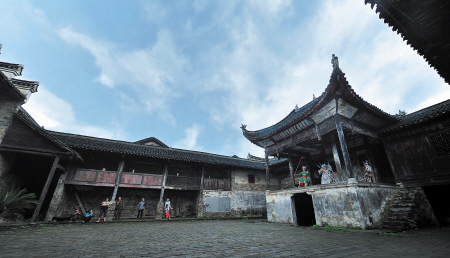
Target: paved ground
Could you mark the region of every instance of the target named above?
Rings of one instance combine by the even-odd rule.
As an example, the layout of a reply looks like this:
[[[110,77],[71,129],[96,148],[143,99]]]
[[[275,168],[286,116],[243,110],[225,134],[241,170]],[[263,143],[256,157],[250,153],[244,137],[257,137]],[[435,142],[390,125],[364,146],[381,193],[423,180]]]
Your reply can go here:
[[[29,256],[42,257],[164,257],[180,256],[193,257],[357,257],[363,256],[374,257],[450,257],[450,229],[433,229],[409,231],[400,236],[380,236],[369,230],[338,232],[331,232],[309,228],[303,228],[259,221],[245,220],[214,220],[212,221],[174,221],[142,222],[87,224],[39,225],[32,227],[3,228],[0,232],[0,257],[25,257]]]

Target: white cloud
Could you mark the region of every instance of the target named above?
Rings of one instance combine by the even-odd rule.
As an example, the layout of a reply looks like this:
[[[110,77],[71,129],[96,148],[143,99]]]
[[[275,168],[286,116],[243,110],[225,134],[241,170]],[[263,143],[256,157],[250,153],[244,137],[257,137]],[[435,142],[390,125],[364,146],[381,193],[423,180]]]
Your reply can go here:
[[[118,128],[111,128],[110,124],[107,128],[91,125],[82,121],[77,118],[72,106],[72,105],[57,96],[49,91],[41,84],[38,92],[31,95],[30,99],[23,106],[38,123],[46,129],[64,132],[107,138],[118,138],[120,131]]]
[[[340,65],[353,89],[367,101],[392,114],[399,109],[412,108],[419,106],[408,99],[408,95],[419,90],[418,81],[425,83],[429,86],[442,84],[442,80],[400,37],[378,18],[377,14],[362,2],[348,0],[337,3],[333,1],[323,1],[309,21],[297,24],[284,30],[278,26],[272,27],[273,18],[269,16],[265,19],[254,13],[248,12],[242,17],[233,12],[235,5],[221,6],[221,15],[217,16],[215,23],[226,32],[227,41],[212,47],[203,53],[206,71],[199,71],[206,74],[202,77],[205,87],[201,90],[221,95],[203,100],[213,122],[217,128],[227,126],[227,130],[233,130],[240,133],[239,127],[241,123],[248,124],[247,130],[258,130],[274,124],[284,118],[297,104],[301,106],[312,100],[312,94],[319,96],[327,86],[332,70],[331,55],[335,54],[339,57]],[[264,154],[260,147],[253,148],[242,135],[239,139],[239,155],[243,155],[250,150],[256,154]],[[445,97],[438,94],[444,87],[438,89],[434,86],[435,96],[430,97],[424,96],[426,105]],[[275,13],[290,5],[266,7]],[[288,24],[297,13],[286,17],[279,15],[279,19],[285,18]],[[252,2],[248,4],[252,8],[259,8],[263,6]],[[207,94],[205,98],[209,98],[213,94]]]
[[[175,121],[169,109],[168,103],[171,99],[179,96],[178,90],[174,92],[175,82],[184,68],[186,62],[183,56],[179,52],[173,41],[171,33],[166,30],[162,30],[157,33],[157,40],[154,45],[144,49],[129,51],[122,51],[117,47],[111,43],[97,40],[81,33],[75,31],[69,26],[58,31],[61,38],[71,44],[79,45],[90,52],[95,57],[97,66],[102,70],[97,80],[106,86],[115,88],[122,87],[128,88],[134,91],[148,112],[158,114],[160,118],[174,123]]]
[[[186,129],[185,130],[185,138],[182,139],[175,144],[175,148],[201,151],[202,147],[197,145],[197,141],[198,137],[201,132],[201,127],[197,124],[193,124],[192,126]]]

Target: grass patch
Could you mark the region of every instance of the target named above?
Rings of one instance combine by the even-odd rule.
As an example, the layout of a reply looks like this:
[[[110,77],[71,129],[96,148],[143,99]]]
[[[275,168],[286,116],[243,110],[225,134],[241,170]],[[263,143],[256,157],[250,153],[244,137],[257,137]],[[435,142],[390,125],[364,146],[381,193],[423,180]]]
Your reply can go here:
[[[396,237],[403,237],[403,234],[401,233],[394,233],[382,232],[378,234],[381,236]]]
[[[355,228],[350,227],[332,226],[327,225],[325,226],[314,225],[310,228],[315,229],[320,229],[324,230],[328,232],[344,232],[358,230]]]

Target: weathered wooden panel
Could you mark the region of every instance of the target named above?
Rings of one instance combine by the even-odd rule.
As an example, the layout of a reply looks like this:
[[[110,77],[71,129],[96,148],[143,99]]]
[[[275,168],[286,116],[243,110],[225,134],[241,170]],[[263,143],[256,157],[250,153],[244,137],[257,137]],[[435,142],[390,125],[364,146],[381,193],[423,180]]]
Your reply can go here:
[[[204,181],[204,189],[213,190],[219,189],[224,190],[231,190],[231,180],[227,179],[217,179],[205,178]]]
[[[386,125],[386,122],[369,114],[365,112],[362,112],[358,114],[354,117],[355,122],[356,121],[358,121],[364,124],[369,125],[376,128],[380,128]]]
[[[162,175],[144,175],[143,184],[146,185],[162,185],[163,177]]]
[[[68,152],[61,148],[51,141],[35,131],[16,117],[14,117],[12,123],[9,128],[2,142],[2,144],[20,147],[36,149],[49,151],[54,152]]]
[[[314,113],[311,117],[316,124],[318,124],[330,117],[335,115],[336,113],[336,100],[332,100],[325,106],[318,111]]]
[[[73,178],[74,181],[94,182],[96,174],[99,171],[91,170],[77,170]]]
[[[122,177],[120,183],[123,184],[140,184],[142,183],[142,179],[143,175],[135,174],[131,174],[125,173],[121,175],[123,176]]]
[[[191,187],[199,187],[200,185],[200,178],[194,177],[174,176],[168,176],[167,178],[166,185],[169,186]]]
[[[116,175],[117,177],[117,172],[113,172],[99,171],[98,174],[96,182],[111,183],[115,183]]]
[[[352,106],[344,101],[343,99],[339,98],[338,101],[338,114],[348,118],[350,118],[355,114],[358,109],[358,108]]]

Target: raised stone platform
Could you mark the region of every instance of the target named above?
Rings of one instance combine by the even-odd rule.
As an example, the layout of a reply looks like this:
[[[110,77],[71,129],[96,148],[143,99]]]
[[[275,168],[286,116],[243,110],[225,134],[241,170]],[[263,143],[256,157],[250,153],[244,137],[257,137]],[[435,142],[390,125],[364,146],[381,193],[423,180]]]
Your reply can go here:
[[[297,218],[297,214],[303,214],[301,210],[295,210],[304,208],[309,209],[314,213],[315,220],[315,224],[322,226],[326,225],[359,228],[375,228],[381,225],[383,218],[383,213],[387,204],[397,193],[401,188],[395,185],[375,183],[359,182],[351,178],[349,181],[324,185],[316,185],[286,190],[272,191],[266,191],[267,213],[267,217],[270,222],[274,222],[287,223],[297,225],[302,225],[301,218]],[[313,207],[313,211],[309,207]]]

